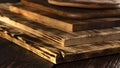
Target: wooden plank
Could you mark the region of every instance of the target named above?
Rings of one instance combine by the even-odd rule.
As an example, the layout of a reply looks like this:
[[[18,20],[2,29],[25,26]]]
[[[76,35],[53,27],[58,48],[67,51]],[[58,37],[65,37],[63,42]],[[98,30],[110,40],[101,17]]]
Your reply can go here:
[[[120,3],[120,1],[116,0],[103,0],[105,1],[101,0],[48,0],[49,3],[54,5],[63,6],[75,7],[82,8],[118,8]]]
[[[87,9],[75,8],[67,7],[63,7],[52,5],[47,2],[47,0],[21,0],[24,5],[32,7],[37,9],[38,10],[42,10],[47,12],[50,13],[61,16],[65,18],[80,19],[78,20],[83,19],[98,18],[109,17],[120,16],[120,9],[119,8],[115,9]],[[50,12],[51,11],[53,12]]]
[[[78,60],[90,58],[98,56],[108,55],[118,53],[120,53],[120,40],[109,41],[105,41],[107,42],[96,44],[98,43],[90,44],[85,44],[77,45],[70,47],[65,47],[53,46],[49,44],[43,42],[39,40],[41,39],[39,38],[32,37],[31,33],[30,35],[29,33],[27,34],[24,34],[25,33],[26,33],[28,32],[26,32],[11,26],[4,25],[4,23],[2,24],[1,22],[0,25],[2,25],[7,26],[3,28],[3,27],[0,27],[0,28],[4,30],[3,31],[0,31],[0,37],[4,38],[19,45],[20,46],[30,51],[31,51],[39,56],[40,56],[45,59],[56,64],[66,62],[76,61]],[[21,33],[19,35],[18,32],[22,32],[23,32],[23,33],[22,35]],[[16,34],[17,32],[17,36]],[[39,41],[36,41],[37,40]]]
[[[86,31],[74,32],[69,33],[55,29],[32,21],[27,19],[21,15],[10,12],[9,11],[1,10],[0,17],[0,21],[2,21],[13,26],[28,32],[34,35],[35,35],[40,38],[43,38],[43,41],[48,42],[51,44],[57,46],[55,45],[66,46],[72,46],[80,44],[93,43],[97,43],[111,40],[115,40],[120,39],[120,31],[119,26],[117,29],[117,27],[106,29],[96,30],[98,29],[90,30]],[[109,18],[107,19],[106,20],[106,21],[110,19],[112,21],[114,21],[119,24],[119,22],[120,18]],[[100,21],[103,21],[104,19],[103,20],[101,19]]]
[[[57,16],[53,14],[42,11],[40,11],[37,9],[32,8],[22,5],[12,5],[14,6],[10,6],[10,10],[13,12],[24,15],[25,16],[29,19],[40,23],[51,27],[56,28],[63,31],[70,32],[74,32],[84,30],[97,29],[108,28],[118,26],[120,26],[120,23],[113,21],[104,19],[104,21],[96,20],[97,19],[90,20],[92,19],[86,20],[77,20],[69,19]],[[119,15],[118,13],[117,15]]]

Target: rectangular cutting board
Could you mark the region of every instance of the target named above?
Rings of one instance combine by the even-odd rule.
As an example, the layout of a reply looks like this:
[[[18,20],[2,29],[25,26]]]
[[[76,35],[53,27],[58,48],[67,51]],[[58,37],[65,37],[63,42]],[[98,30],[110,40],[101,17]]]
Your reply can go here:
[[[111,23],[111,19],[105,20],[107,19],[102,20],[98,20],[102,18],[96,19],[80,20],[72,19],[61,17],[57,15],[47,12],[40,10],[39,10],[36,8],[29,7],[21,4],[16,4],[18,5],[14,5],[10,6],[10,11],[20,14],[24,15],[25,17],[33,21],[38,22],[40,23],[48,26],[51,27],[67,32],[75,32],[85,30],[96,29],[111,28],[109,27],[119,26],[120,24],[120,23],[113,21]],[[119,12],[118,14],[115,12],[112,13],[114,13],[119,16]],[[110,15],[113,15],[111,14],[112,12],[111,13],[110,11]],[[94,14],[97,16],[99,15]],[[88,13],[84,14],[86,15]],[[87,13],[87,10],[85,10],[86,11]],[[118,18],[120,17],[115,17]],[[51,11],[50,9],[49,11]],[[103,16],[105,16],[104,14]]]

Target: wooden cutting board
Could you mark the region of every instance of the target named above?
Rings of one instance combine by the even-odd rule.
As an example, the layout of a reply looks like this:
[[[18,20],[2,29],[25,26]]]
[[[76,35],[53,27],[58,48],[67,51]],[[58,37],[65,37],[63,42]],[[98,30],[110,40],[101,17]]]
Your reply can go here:
[[[115,8],[119,7],[120,1],[118,0],[48,0],[49,3],[54,5],[63,6],[75,7],[84,8]]]
[[[84,30],[97,29],[108,28],[118,26],[120,25],[120,23],[115,21],[118,21],[115,19],[116,20],[111,19],[107,19],[99,20],[102,18],[96,19],[80,20],[70,19],[58,16],[51,13],[50,13],[40,10],[33,8],[23,5],[13,5],[11,6],[10,7],[10,11],[20,14],[24,15],[26,17],[31,20],[36,21],[34,22],[38,22],[40,23],[48,26],[51,27],[67,32],[74,32]],[[117,15],[119,15],[118,13]]]
[[[38,10],[38,11],[41,10],[46,11],[44,12],[52,13],[52,14],[61,16],[65,18],[76,19],[80,20],[81,19],[85,19],[96,18],[109,17],[120,16],[120,9],[119,8],[117,9],[82,9],[78,8],[64,7],[55,6],[48,3],[47,0],[22,0],[22,2],[24,5],[32,7]]]
[[[4,38],[19,45],[20,46],[30,51],[47,60],[55,64],[66,62],[70,62],[79,60],[84,59],[100,56],[113,54],[118,53],[120,53],[120,40],[112,41],[107,41],[103,43],[85,44],[77,45],[69,47],[60,47],[56,45],[57,46],[53,46],[42,41],[41,42],[41,38],[34,38],[37,37],[32,34],[28,33],[25,31],[23,31],[17,28],[10,26],[7,25],[9,24],[4,25],[4,23],[2,24],[2,21],[0,24],[1,25],[0,28],[1,28],[0,32],[0,37]],[[5,27],[1,27],[2,25],[4,26]]]
[[[120,1],[118,0],[50,0],[50,1],[63,2],[67,2],[80,3],[94,3],[107,4],[120,4]]]
[[[36,22],[34,22],[25,18],[24,16],[18,14],[3,10],[1,10],[0,17],[0,21],[2,21],[13,26],[28,32],[33,34],[34,35],[35,35],[40,38],[43,38],[43,41],[47,40],[47,42],[49,42],[51,44],[57,46],[55,45],[64,46],[72,46],[80,44],[93,43],[97,43],[105,41],[114,40],[120,39],[120,29],[118,28],[114,28],[115,26],[113,25],[117,24],[115,25],[119,25],[120,18],[110,18],[101,20],[100,22],[101,24],[101,21],[105,21],[107,23],[111,22],[108,20],[110,19],[112,23],[113,22],[115,23],[113,24],[109,23],[113,26],[114,26],[113,28],[105,29],[98,29],[97,31],[97,29],[85,31],[75,32],[68,33],[63,31],[52,28],[41,24]]]
[[[68,63],[64,63],[55,65],[52,63],[46,60],[35,54],[34,54],[31,52],[17,45],[12,43],[5,39],[1,38],[0,39],[0,55],[1,53],[0,58],[1,61],[0,62],[0,65],[1,63],[0,68],[9,68],[7,67],[12,68],[27,68],[25,67],[30,68],[42,68],[40,67],[45,68],[90,68],[91,66],[91,65],[95,67],[98,67],[99,64],[99,68],[110,67],[112,68],[117,67],[119,68],[120,66],[119,67],[120,59],[120,54],[115,54],[107,56],[102,57],[98,57],[91,59],[89,59],[78,61]],[[12,59],[14,60],[11,60]]]

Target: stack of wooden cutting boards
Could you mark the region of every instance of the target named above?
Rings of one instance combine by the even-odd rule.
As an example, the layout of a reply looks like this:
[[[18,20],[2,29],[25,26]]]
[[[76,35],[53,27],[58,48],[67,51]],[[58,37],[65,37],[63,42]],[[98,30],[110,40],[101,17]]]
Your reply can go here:
[[[0,37],[7,39],[32,52],[42,57],[47,60],[56,64],[66,62],[70,62],[79,60],[84,59],[100,56],[108,55],[116,53],[120,53],[120,9],[119,7],[120,1],[110,0],[100,1],[102,0],[50,0],[22,0],[21,3],[13,4],[8,6],[9,8],[10,9],[5,8],[7,9],[1,8],[0,11],[0,22],[1,20],[0,27]]]

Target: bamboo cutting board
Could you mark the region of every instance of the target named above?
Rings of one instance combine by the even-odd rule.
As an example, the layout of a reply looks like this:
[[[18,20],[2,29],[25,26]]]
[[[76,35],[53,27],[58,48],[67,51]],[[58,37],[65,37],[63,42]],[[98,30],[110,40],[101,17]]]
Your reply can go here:
[[[55,5],[62,6],[73,7],[86,8],[115,8],[119,7],[120,1],[118,0],[48,0],[49,3]]]
[[[120,9],[119,8],[115,9],[85,9],[75,8],[67,7],[63,7],[52,5],[47,2],[47,0],[22,0],[22,2],[24,5],[32,7],[38,10],[38,11],[41,10],[45,11],[46,12],[61,16],[66,18],[79,19],[80,20],[81,19],[85,19],[96,18],[107,17],[120,16]]]
[[[27,31],[23,31],[14,27],[9,25],[2,22],[0,24],[1,25],[0,28],[0,37],[4,38],[19,45],[20,46],[30,51],[47,60],[55,64],[66,62],[70,62],[79,60],[84,59],[100,56],[113,54],[118,53],[120,53],[120,41],[118,40],[111,41],[107,41],[103,43],[86,44],[77,45],[70,47],[60,47],[56,45],[57,46],[53,46],[49,44],[45,43],[42,40],[41,42],[41,38],[35,38],[37,37],[33,35],[30,33],[25,32]]]
[[[21,5],[14,5],[10,6],[10,11],[20,14],[24,15],[26,17],[31,20],[36,21],[34,22],[38,22],[40,23],[48,26],[51,27],[67,32],[75,32],[83,30],[97,29],[108,28],[115,26],[119,26],[120,24],[120,23],[119,23],[114,20],[113,22],[113,19],[107,19],[107,20],[105,19],[101,20],[97,19],[93,19],[83,20],[78,20],[70,19],[58,16],[51,13],[50,13],[40,10],[26,6],[19,4]],[[85,16],[87,14],[86,12]],[[118,14],[117,14],[118,16],[120,15]]]
[[[101,20],[101,21],[105,21],[107,23],[111,22],[109,21],[110,19],[111,21],[112,22],[115,23],[110,25],[114,26],[113,28],[105,29],[98,29],[97,31],[97,29],[85,31],[75,32],[68,33],[63,31],[52,28],[41,24],[36,22],[34,22],[25,18],[24,16],[18,14],[3,10],[0,11],[1,12],[0,15],[0,21],[2,21],[13,26],[28,32],[34,34],[32,35],[36,35],[38,37],[43,39],[43,41],[48,40],[46,41],[55,46],[57,45],[62,46],[72,46],[80,44],[93,43],[97,43],[111,40],[115,40],[120,39],[120,29],[118,28],[114,28],[115,26],[116,25],[118,26],[120,23],[119,24],[120,18],[110,18]]]

